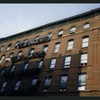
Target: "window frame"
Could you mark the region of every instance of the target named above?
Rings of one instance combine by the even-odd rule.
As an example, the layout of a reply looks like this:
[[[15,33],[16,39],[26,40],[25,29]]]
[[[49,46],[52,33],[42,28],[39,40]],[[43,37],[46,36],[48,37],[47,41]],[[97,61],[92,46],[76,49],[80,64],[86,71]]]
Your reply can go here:
[[[62,74],[61,76],[60,74],[59,83],[59,91],[66,91],[66,87],[68,83],[68,75],[66,74]],[[65,84],[65,82],[63,83],[62,84],[61,80],[63,76],[65,77],[66,75],[67,79]],[[63,84],[64,84],[64,86],[60,86]]]
[[[73,50],[74,46],[74,39],[70,39],[69,41],[68,39],[67,46],[67,50]],[[71,45],[68,43],[73,42]],[[72,48],[69,48],[70,47]]]
[[[1,53],[4,48],[4,45],[1,45],[0,47],[0,51]]]
[[[15,91],[18,91],[22,82],[21,80],[18,80],[15,85],[14,88]],[[18,84],[18,82],[19,82],[19,83]]]
[[[56,58],[52,58],[50,62],[50,64],[49,69],[53,69],[55,68],[57,61],[57,59]],[[56,63],[52,64],[52,60],[55,60],[55,62]],[[55,66],[52,68],[50,67],[53,65]]]
[[[72,59],[72,56],[70,55],[66,55],[64,58],[64,62],[63,67],[64,69],[69,68],[70,68]],[[67,57],[70,57],[70,61],[65,62]],[[66,65],[67,64],[64,63],[71,63]],[[65,66],[66,66],[66,67],[65,68]]]
[[[52,37],[52,32],[50,32],[46,35],[51,39]]]
[[[38,79],[39,78],[32,78],[31,82],[31,86],[34,87],[37,85]],[[36,80],[35,84],[33,84],[33,80]]]
[[[87,75],[86,73],[79,73],[78,76],[78,84],[77,82],[78,86],[77,89],[79,90],[77,91],[82,91],[86,90],[86,87]],[[80,76],[85,75],[85,82],[83,81],[84,82],[79,82],[79,76],[82,75]],[[83,85],[83,90],[82,88]],[[81,79],[81,81],[82,81],[82,80]]]
[[[0,59],[0,63],[2,63],[5,58],[5,55],[2,55]]]
[[[14,64],[11,68],[10,72],[13,73],[15,70],[16,66]]]
[[[72,26],[70,29],[70,34],[72,34],[76,33],[77,27],[76,26]]]
[[[65,30],[61,29],[58,31],[58,37],[61,37],[63,35],[64,31]]]
[[[12,43],[10,43],[7,48],[6,50],[10,50]]]
[[[4,92],[5,89],[8,83],[6,80],[5,83],[4,81],[0,89],[0,92]],[[4,85],[6,86],[3,86]]]
[[[43,64],[44,63],[43,60],[41,60],[38,62],[38,68],[40,68],[41,69],[42,68]],[[41,63],[42,63],[42,64]],[[41,65],[40,64],[41,64]]]
[[[47,52],[48,50],[48,45],[44,45],[46,46],[43,46],[43,51]],[[45,51],[45,49],[46,49],[46,50]]]
[[[25,72],[29,66],[29,63],[25,63],[23,69]]]
[[[88,53],[82,53],[80,55],[80,65],[82,66],[86,66],[88,64],[88,57]],[[87,59],[84,59],[82,61],[82,55],[86,55],[87,54],[86,58],[87,58]],[[81,62],[84,60],[86,60],[86,62],[84,63]]]
[[[82,46],[80,47],[85,48],[89,46],[89,36],[86,36],[82,37]],[[88,39],[88,40],[84,42],[84,39]],[[84,45],[87,43],[87,45],[85,47]]]
[[[35,48],[31,48],[29,51],[29,55],[31,58],[34,53],[35,51]]]
[[[83,24],[83,29],[86,30],[90,28],[90,22],[87,22]],[[88,26],[87,27],[87,25],[88,25]]]
[[[49,89],[51,85],[52,79],[52,75],[49,75],[45,76],[45,77],[43,85],[43,90],[44,92],[49,90]],[[46,80],[50,80],[49,82],[49,86],[48,83],[46,86],[45,82],[46,84]]]
[[[58,53],[60,49],[60,42],[59,42],[55,43],[53,54],[54,53]]]

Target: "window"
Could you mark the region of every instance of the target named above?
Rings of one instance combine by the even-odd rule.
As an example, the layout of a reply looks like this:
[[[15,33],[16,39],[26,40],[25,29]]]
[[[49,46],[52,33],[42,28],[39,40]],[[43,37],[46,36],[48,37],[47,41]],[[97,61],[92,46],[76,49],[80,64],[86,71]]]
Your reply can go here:
[[[51,69],[55,68],[56,60],[57,59],[53,59],[51,60],[50,69]]]
[[[61,43],[56,43],[54,49],[54,53],[55,53],[59,52],[60,44]]]
[[[37,82],[37,78],[33,78],[32,81],[31,85],[34,86],[36,86]]]
[[[73,48],[74,40],[68,40],[68,43],[67,50],[72,50]]]
[[[24,40],[25,43],[29,42],[28,41],[28,39]]]
[[[11,69],[11,73],[13,73],[15,69],[16,66],[14,64]]]
[[[58,37],[62,36],[64,32],[65,31],[61,30],[58,32]]]
[[[27,69],[29,64],[27,62],[24,67],[24,71]]]
[[[0,52],[1,51],[4,49],[4,45],[3,44],[0,48]]]
[[[25,47],[28,41],[28,39],[27,39],[25,40],[24,41],[24,45]]]
[[[81,63],[80,61],[81,65],[87,65],[87,61],[88,55],[86,52],[85,54],[81,54]]]
[[[70,34],[72,34],[76,32],[76,26],[73,26],[70,30]]]
[[[19,51],[18,56],[21,56],[22,55],[22,51]]]
[[[15,48],[18,46],[20,42],[18,41],[17,43],[16,41]]]
[[[43,51],[47,52],[48,48],[48,45],[46,45],[43,47]]]
[[[44,84],[44,91],[47,91],[49,89],[51,82],[51,77],[53,76],[46,76]]]
[[[34,52],[34,48],[31,48],[29,55],[32,56]]]
[[[7,48],[7,50],[9,50],[11,46],[11,43],[10,43]]]
[[[80,91],[81,90],[85,90],[86,84],[86,74],[79,74],[78,81],[78,90]]]
[[[83,37],[82,40],[82,45],[83,49],[84,47],[88,47],[89,39],[89,37]]]
[[[21,81],[17,81],[15,86],[14,89],[14,90],[18,90],[21,83]]]
[[[3,92],[7,84],[7,82],[5,82],[2,84],[2,88],[1,86],[0,92]]]
[[[47,36],[51,38],[52,37],[52,33],[50,31],[50,34],[49,32]]]
[[[38,36],[37,36],[34,41],[36,42],[34,43],[38,43],[38,41],[40,37]]]
[[[6,58],[6,61],[10,61],[13,56],[13,52],[12,54],[11,52],[8,58]]]
[[[59,91],[65,91],[66,89],[66,88],[68,77],[67,75],[61,75],[59,87]]]
[[[67,56],[66,58],[65,56],[64,68],[69,68],[70,67],[71,57],[72,56]]]
[[[3,55],[0,60],[0,63],[2,63],[2,62],[5,57],[5,55]]]
[[[42,59],[38,64],[38,68],[41,68],[43,64],[43,63]]]
[[[3,68],[0,72],[0,75],[3,75],[4,71]]]
[[[12,58],[14,53],[10,53],[9,58]]]
[[[85,23],[83,27],[84,29],[88,29],[90,27],[90,23],[86,22],[88,23]]]

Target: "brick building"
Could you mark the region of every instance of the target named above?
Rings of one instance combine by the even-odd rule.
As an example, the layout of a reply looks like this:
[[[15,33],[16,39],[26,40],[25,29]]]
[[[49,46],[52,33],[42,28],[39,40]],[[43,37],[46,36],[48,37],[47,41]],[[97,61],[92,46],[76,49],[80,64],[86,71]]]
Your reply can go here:
[[[100,96],[100,60],[100,33],[100,8],[97,8],[90,11],[77,15],[64,19],[54,22],[38,27],[10,36],[3,38],[0,39],[0,95],[22,95],[26,96],[31,95],[39,95],[43,96],[50,95],[50,96],[54,95],[77,96]]]

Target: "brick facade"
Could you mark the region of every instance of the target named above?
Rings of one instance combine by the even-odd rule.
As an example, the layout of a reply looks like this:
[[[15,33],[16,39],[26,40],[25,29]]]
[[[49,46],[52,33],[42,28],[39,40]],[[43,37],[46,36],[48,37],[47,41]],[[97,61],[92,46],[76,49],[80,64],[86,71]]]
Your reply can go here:
[[[4,38],[0,38],[0,48],[3,44],[4,45],[4,49],[0,51],[0,56],[1,58],[3,54],[5,57],[1,63],[0,64],[1,70],[0,68],[1,74],[4,69],[4,73],[0,75],[0,88],[2,88],[2,84],[6,81],[8,82],[6,86],[5,87],[3,92],[0,92],[0,95],[51,95],[55,95],[76,96],[100,96],[100,77],[99,79],[100,71],[100,60],[99,62],[100,56],[100,52],[99,54],[100,48],[100,42],[99,44],[100,37],[99,32],[100,34],[100,8],[99,8],[72,17],[55,22],[46,25],[33,29]],[[85,90],[78,91],[78,75],[82,73],[86,73],[86,83]],[[67,83],[64,91],[59,91],[59,87],[60,77],[62,75],[67,75],[68,77]],[[48,41],[43,42],[43,40],[38,40],[41,42],[37,44],[32,43],[34,38],[38,36],[42,38],[46,36],[51,32],[52,34],[52,38]],[[12,52],[14,54],[13,57],[16,56],[19,51],[22,51],[22,55],[20,59],[20,61],[15,61],[14,63],[14,58],[11,58],[10,61],[6,61],[6,57],[7,59]],[[52,76],[50,85],[48,90],[44,92],[44,85],[45,79],[47,75],[51,75]],[[80,55],[85,53],[89,54],[88,55],[87,64],[85,65],[81,65],[80,62]],[[25,39],[29,39],[29,44],[25,47],[26,46],[22,47],[19,46],[15,48],[15,45],[17,41],[24,41]],[[65,57],[70,55],[71,57],[70,68],[64,68],[64,65]],[[89,36],[88,47],[86,47],[82,48],[82,38],[85,36]],[[74,40],[73,49],[71,50],[67,50],[68,42],[68,40],[70,40],[72,39]],[[21,80],[21,84],[18,90],[14,92],[14,87],[16,83],[17,80]],[[54,57],[56,60],[55,68],[54,69],[50,69],[50,65],[51,61]],[[31,86],[31,82],[32,78],[38,78],[38,81],[34,88]],[[56,43],[58,43],[59,41],[60,45],[59,52],[55,53],[54,52],[54,47]],[[31,59],[28,55],[31,48],[34,48],[34,54],[32,58]],[[74,26],[76,26],[76,32],[72,34],[70,34],[70,28]],[[43,63],[42,68],[36,68],[39,61],[40,61],[43,60]],[[48,49],[45,55],[42,51],[45,45],[48,45]],[[29,65],[25,72],[23,71],[23,67],[25,63],[28,63]],[[64,32],[63,35],[58,37],[58,33],[62,28]],[[85,29],[83,27],[85,23],[89,23],[90,27],[89,28]],[[17,66],[15,68],[15,72],[11,73],[11,69],[13,65]],[[8,46],[11,42],[11,48],[8,50],[6,50]]]

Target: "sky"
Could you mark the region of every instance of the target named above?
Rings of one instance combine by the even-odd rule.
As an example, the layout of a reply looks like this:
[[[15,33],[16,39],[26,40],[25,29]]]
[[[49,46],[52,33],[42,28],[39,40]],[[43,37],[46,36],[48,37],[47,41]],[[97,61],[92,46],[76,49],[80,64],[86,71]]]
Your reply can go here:
[[[70,3],[55,4],[55,3],[48,4],[44,3],[46,4],[41,3],[43,4],[37,4],[31,3],[33,4],[0,4],[0,38],[2,38],[13,35],[14,34],[20,33],[20,32],[28,30],[45,24],[52,22],[69,17],[85,12],[93,9],[98,8],[100,7],[100,4],[96,3],[92,4],[94,3],[88,4],[90,3],[85,4],[81,4],[77,3],[79,4],[74,3],[70,4]]]

